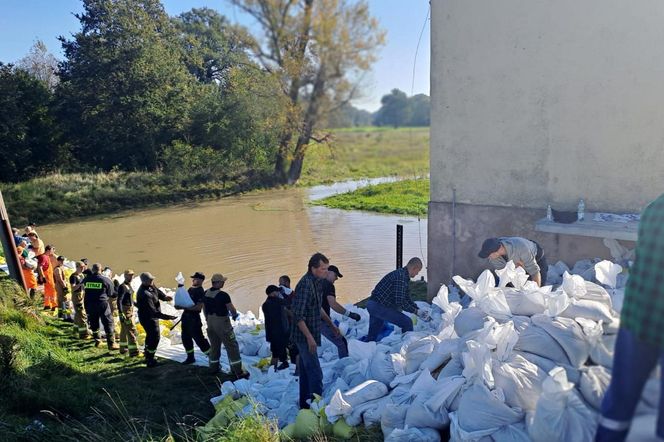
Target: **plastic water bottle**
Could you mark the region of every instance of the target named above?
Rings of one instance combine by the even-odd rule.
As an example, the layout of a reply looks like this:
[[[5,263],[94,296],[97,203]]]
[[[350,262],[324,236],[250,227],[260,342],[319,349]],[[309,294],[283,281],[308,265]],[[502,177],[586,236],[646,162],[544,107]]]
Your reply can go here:
[[[578,206],[577,216],[577,220],[579,221],[583,221],[585,216],[585,204],[583,199],[580,199]]]
[[[552,208],[550,204],[549,204],[547,208],[546,217],[547,220],[549,221],[553,221],[553,219]]]

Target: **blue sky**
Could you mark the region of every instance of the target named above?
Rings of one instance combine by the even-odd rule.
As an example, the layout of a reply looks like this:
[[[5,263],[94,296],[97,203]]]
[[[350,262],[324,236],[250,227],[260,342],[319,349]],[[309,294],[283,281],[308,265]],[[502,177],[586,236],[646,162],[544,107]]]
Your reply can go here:
[[[418,39],[427,15],[428,0],[369,0],[371,11],[387,32],[387,42],[372,70],[364,79],[363,97],[354,102],[356,106],[373,111],[380,107],[380,97],[397,87],[410,95],[412,89],[414,93],[429,93],[429,21],[423,33],[415,67],[414,88],[412,88],[414,59]],[[0,0],[0,61],[7,63],[16,61],[25,55],[36,39],[41,39],[55,56],[62,59],[61,48],[56,36],[63,35],[68,37],[79,29],[79,24],[73,13],[82,11],[81,0]],[[218,10],[232,21],[254,28],[253,20],[223,0],[161,0],[170,15],[176,15],[192,8],[206,6]]]

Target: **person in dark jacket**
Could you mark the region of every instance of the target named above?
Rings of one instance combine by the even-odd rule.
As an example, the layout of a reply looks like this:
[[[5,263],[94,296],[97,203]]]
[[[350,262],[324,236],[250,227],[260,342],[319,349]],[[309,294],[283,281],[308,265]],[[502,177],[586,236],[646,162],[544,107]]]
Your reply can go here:
[[[205,290],[202,286],[206,276],[198,271],[191,276],[192,280],[192,286],[187,290],[195,306],[185,308],[183,313],[181,322],[182,332],[181,336],[183,345],[187,353],[187,357],[183,364],[191,364],[195,362],[194,349],[194,341],[204,354],[208,355],[210,348],[210,344],[203,334],[200,313],[204,307]]]
[[[140,275],[141,285],[137,292],[137,304],[139,321],[146,333],[144,352],[147,367],[153,367],[157,365],[155,355],[160,338],[160,332],[159,319],[174,320],[175,316],[168,315],[161,312],[160,301],[171,301],[172,297],[166,295],[154,285],[154,277],[150,272],[145,272]]]
[[[271,363],[278,371],[289,367],[287,354],[287,350],[289,339],[289,324],[284,300],[280,298],[280,288],[274,285],[270,285],[266,289],[267,298],[262,307],[265,319],[266,341],[270,343],[270,348],[272,355]],[[278,365],[279,361],[282,364]]]
[[[112,281],[108,278],[101,274],[101,264],[96,263],[92,265],[91,273],[83,279],[82,284],[84,292],[84,307],[87,313],[90,328],[96,346],[100,346],[99,324],[101,319],[106,334],[106,338],[109,350],[116,350],[120,347],[115,343],[113,321],[109,304],[109,299],[114,290]]]

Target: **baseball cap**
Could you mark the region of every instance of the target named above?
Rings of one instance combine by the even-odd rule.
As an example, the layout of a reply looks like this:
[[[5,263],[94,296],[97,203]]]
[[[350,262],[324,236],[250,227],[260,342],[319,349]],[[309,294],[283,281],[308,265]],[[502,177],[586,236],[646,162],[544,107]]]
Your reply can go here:
[[[500,248],[501,244],[498,238],[488,238],[483,242],[482,247],[477,257],[483,258],[487,258],[492,253],[496,252]]]
[[[328,271],[334,272],[337,276],[338,278],[342,278],[343,276],[340,272],[337,266],[333,265],[331,265],[328,267]]]
[[[275,292],[279,292],[281,290],[275,285],[270,285],[266,287],[265,293],[269,295],[271,293],[277,291]]]
[[[200,272],[195,272],[190,278],[194,279],[198,279],[205,280],[206,278],[204,274]]]
[[[126,276],[130,275],[134,275],[136,273],[131,269],[126,269],[123,274]]]
[[[148,281],[146,280],[152,281],[156,278],[149,272],[143,272],[142,274],[141,272],[140,279],[143,281]]]
[[[215,273],[211,278],[211,282],[223,282],[227,280],[228,279],[221,274],[219,273]]]

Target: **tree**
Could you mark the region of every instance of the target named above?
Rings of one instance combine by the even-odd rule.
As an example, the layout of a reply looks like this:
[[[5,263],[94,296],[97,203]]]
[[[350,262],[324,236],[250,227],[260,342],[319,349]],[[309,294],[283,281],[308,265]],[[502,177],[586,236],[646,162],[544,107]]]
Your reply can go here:
[[[57,75],[58,65],[58,61],[48,50],[45,44],[41,40],[37,40],[33,45],[25,57],[18,61],[17,66],[44,83],[50,91],[53,91],[59,80]]]
[[[326,127],[331,128],[353,127],[364,126],[368,126],[372,124],[372,114],[368,111],[357,108],[348,103],[346,103],[336,109],[329,114],[327,118],[327,123]]]
[[[49,109],[51,94],[45,83],[37,79],[25,70],[16,68],[11,65],[0,63],[0,156],[2,160],[0,170],[0,181],[13,182],[24,180],[39,172],[57,167],[58,152],[53,143],[54,125]]]
[[[411,111],[410,119],[408,123],[409,126],[419,126],[421,127],[430,125],[430,97],[424,94],[418,94],[408,98]]]
[[[254,38],[248,42],[265,69],[274,74],[281,84],[280,90],[288,100],[287,123],[281,134],[275,160],[275,175],[279,181],[293,183],[299,179],[308,145],[312,141],[321,141],[327,138],[315,136],[315,131],[330,111],[350,101],[357,93],[357,84],[363,73],[367,71],[376,58],[376,51],[383,43],[385,35],[371,15],[366,1],[329,0],[229,0],[257,20],[263,31],[262,39]],[[290,159],[287,172],[286,166]]]
[[[381,100],[381,107],[377,112],[373,123],[379,126],[385,126],[389,125],[394,127],[398,127],[407,125],[410,119],[411,111],[409,100],[406,94],[400,90],[395,88],[388,95],[384,95]]]
[[[82,25],[71,41],[60,36],[66,59],[61,66],[61,83],[57,91],[59,116],[66,122],[65,135],[76,158],[84,164],[104,170],[117,166],[126,169],[153,169],[164,146],[182,135],[188,124],[189,109],[195,98],[194,79],[186,70],[178,43],[175,28],[158,0],[83,0],[84,13],[76,15]]]

